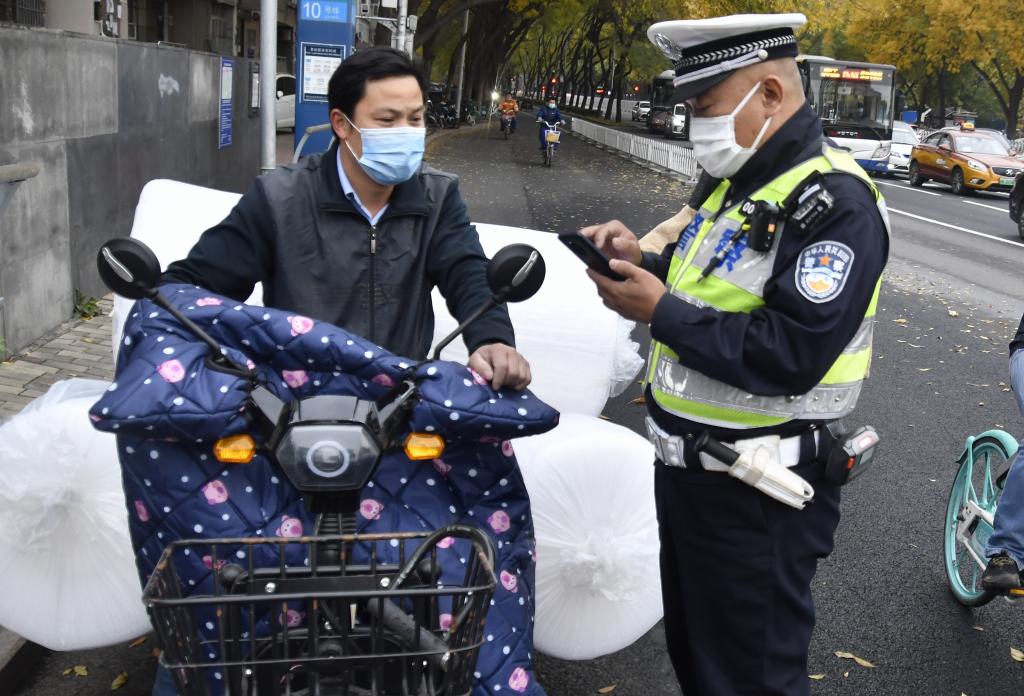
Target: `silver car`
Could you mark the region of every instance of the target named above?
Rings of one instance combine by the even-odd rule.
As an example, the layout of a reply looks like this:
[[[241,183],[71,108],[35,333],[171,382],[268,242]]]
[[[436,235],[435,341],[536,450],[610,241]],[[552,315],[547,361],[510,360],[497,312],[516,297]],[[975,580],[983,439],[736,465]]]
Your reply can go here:
[[[650,110],[651,104],[649,101],[640,101],[635,104],[631,112],[632,120],[635,121],[645,120]]]
[[[916,132],[907,124],[901,121],[894,121],[893,126],[892,143],[888,163],[888,175],[900,174],[907,175],[909,171],[910,156],[913,147],[919,143]]]

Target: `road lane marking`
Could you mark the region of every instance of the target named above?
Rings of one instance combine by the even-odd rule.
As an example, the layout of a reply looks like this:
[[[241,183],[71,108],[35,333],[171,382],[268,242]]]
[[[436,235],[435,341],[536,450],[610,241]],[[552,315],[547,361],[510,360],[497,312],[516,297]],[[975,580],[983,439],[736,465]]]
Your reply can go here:
[[[973,230],[955,225],[939,221],[889,207],[887,211],[948,228],[1000,242],[1024,248],[1024,243],[998,237]]]
[[[973,201],[963,200],[964,203],[981,207],[992,209],[1008,215],[1008,208],[1003,208],[986,204]]]
[[[923,193],[927,195],[937,196],[941,196],[942,194],[925,190],[918,188],[901,185],[896,183],[873,180],[875,184],[880,185],[896,187],[901,189]]]

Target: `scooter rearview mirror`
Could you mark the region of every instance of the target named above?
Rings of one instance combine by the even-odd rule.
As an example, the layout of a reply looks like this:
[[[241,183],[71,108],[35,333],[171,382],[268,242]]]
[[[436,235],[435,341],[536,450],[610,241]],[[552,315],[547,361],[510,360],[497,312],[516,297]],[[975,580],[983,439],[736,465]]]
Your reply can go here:
[[[97,257],[97,265],[101,278],[107,287],[119,296],[134,300],[149,299],[172,315],[175,319],[210,347],[213,364],[220,369],[248,375],[250,369],[236,364],[224,355],[224,349],[211,337],[197,325],[178,311],[157,289],[161,278],[161,266],[154,252],[141,241],[130,238],[117,238],[102,244]]]
[[[432,360],[438,360],[442,350],[464,331],[466,327],[477,319],[488,310],[505,302],[519,302],[529,299],[539,290],[544,281],[546,270],[543,258],[537,250],[526,244],[513,244],[500,249],[489,262],[487,270],[488,284],[493,293],[491,299],[464,321],[437,345],[432,356]]]
[[[97,265],[100,276],[106,286],[115,293],[126,298],[136,300],[154,297],[161,273],[159,261],[150,248],[138,240],[127,238],[117,238],[104,243],[97,254]]]
[[[489,262],[487,272],[488,284],[494,294],[496,303],[525,301],[534,295],[540,288],[545,278],[546,268],[543,258],[537,250],[526,244],[513,244],[500,249]]]

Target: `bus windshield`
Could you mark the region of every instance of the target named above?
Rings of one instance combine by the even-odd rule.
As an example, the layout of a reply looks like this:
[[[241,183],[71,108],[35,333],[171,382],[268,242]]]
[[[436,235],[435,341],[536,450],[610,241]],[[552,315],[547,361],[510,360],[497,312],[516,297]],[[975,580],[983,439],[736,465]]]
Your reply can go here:
[[[803,67],[808,103],[822,120],[825,133],[828,137],[880,140],[891,140],[894,103],[894,70],[887,66],[864,66],[839,62],[819,62],[807,60]]]

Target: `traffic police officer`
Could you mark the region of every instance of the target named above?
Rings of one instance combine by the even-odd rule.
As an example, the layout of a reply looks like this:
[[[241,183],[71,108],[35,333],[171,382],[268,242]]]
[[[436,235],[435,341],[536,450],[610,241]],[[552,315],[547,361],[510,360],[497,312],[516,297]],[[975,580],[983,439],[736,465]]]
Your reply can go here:
[[[655,491],[661,540],[661,571],[668,650],[685,696],[809,694],[806,661],[815,616],[810,584],[819,560],[830,554],[839,517],[839,486],[825,476],[833,423],[852,412],[870,364],[873,318],[889,244],[888,218],[879,192],[850,156],[825,142],[820,120],[806,103],[798,69],[795,30],[807,21],[801,13],[662,22],[649,28],[649,38],[675,62],[676,101],[688,100],[692,107],[691,138],[696,158],[706,172],[722,179],[677,241],[658,253],[642,253],[635,235],[618,220],[580,230],[613,259],[612,268],[626,279],[618,282],[588,271],[606,305],[626,318],[650,323],[652,345],[648,376],[648,431],[657,452]],[[706,434],[751,457],[766,474],[744,478],[695,446]]]

